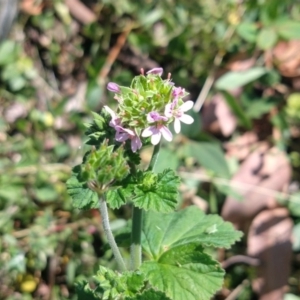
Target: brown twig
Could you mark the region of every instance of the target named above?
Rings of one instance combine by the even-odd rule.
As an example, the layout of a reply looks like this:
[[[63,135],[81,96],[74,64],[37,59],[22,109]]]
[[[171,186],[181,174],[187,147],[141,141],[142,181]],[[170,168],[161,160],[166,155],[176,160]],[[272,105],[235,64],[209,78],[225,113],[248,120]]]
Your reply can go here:
[[[226,269],[231,266],[235,264],[245,264],[253,266],[257,266],[260,265],[260,261],[259,259],[243,255],[236,255],[229,258],[221,263],[222,267],[222,268]]]
[[[78,0],[65,0],[66,5],[67,5],[72,16],[80,22],[84,24],[88,24],[96,21],[97,17],[95,13],[92,11],[80,1]]]
[[[127,39],[127,38],[133,27],[134,26],[130,23],[127,27],[119,36],[116,43],[111,50],[102,68],[99,73],[98,80],[99,85],[102,86],[104,85],[106,77],[110,71],[111,67],[117,58]]]

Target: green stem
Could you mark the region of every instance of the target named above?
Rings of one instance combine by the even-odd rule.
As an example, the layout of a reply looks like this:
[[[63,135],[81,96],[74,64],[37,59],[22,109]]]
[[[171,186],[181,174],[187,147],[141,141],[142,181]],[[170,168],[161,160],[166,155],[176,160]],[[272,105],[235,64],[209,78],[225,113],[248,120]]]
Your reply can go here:
[[[142,226],[143,210],[137,207],[133,207],[132,216],[132,222],[131,243],[130,251],[131,261],[131,270],[135,270],[139,268],[142,262],[142,253],[141,240]],[[157,145],[155,145],[150,163],[148,169],[149,170],[153,170],[154,167],[157,160],[160,148],[160,143]]]
[[[160,147],[160,143],[156,145],[155,144],[153,151],[152,158],[151,158],[149,166],[148,165],[148,170],[153,170],[154,167],[158,158]]]
[[[111,248],[118,265],[118,268],[122,271],[126,271],[127,269],[118,247],[116,243],[110,227],[109,219],[108,215],[108,211],[106,202],[104,198],[100,198],[99,200],[100,206],[100,211],[102,218],[103,228],[109,244]]]
[[[132,216],[132,222],[131,243],[130,251],[131,261],[131,270],[135,270],[139,268],[142,262],[142,257],[141,240],[142,224],[143,210],[137,207],[133,207]]]

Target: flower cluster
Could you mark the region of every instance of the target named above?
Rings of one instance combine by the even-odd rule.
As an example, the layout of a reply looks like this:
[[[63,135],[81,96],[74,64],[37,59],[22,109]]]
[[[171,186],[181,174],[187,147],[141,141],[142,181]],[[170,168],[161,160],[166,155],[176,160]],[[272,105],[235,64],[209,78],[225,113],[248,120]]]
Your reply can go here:
[[[132,82],[130,88],[121,86],[112,82],[108,83],[107,88],[110,91],[115,93],[114,99],[118,100],[118,108],[117,113],[112,110],[107,106],[104,106],[105,110],[112,116],[109,125],[116,130],[115,140],[119,142],[131,141],[131,148],[134,153],[142,147],[142,138],[151,137],[151,143],[156,146],[160,141],[162,136],[168,141],[172,140],[173,136],[168,127],[171,123],[174,123],[174,132],[179,133],[181,129],[181,123],[190,124],[194,121],[192,117],[185,113],[193,107],[193,101],[189,100],[184,103],[183,98],[189,94],[182,87],[175,87],[170,78],[171,74],[169,74],[167,79],[163,80],[161,76],[163,72],[163,68],[154,68],[146,73],[142,70],[141,75],[135,77]]]

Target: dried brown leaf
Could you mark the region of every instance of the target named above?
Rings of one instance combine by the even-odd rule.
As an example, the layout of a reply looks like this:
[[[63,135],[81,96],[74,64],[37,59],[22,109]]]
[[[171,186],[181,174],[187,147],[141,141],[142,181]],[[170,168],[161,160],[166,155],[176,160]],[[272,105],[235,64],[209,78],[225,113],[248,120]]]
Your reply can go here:
[[[235,223],[240,228],[241,228],[248,223],[262,210],[277,207],[278,205],[276,198],[277,193],[285,190],[288,186],[291,176],[291,168],[285,154],[276,148],[267,149],[267,145],[262,143],[261,147],[252,152],[241,165],[239,170],[235,175],[231,181],[232,186],[243,198],[242,202],[229,196],[226,200],[222,210],[222,215],[225,219]]]
[[[290,272],[291,259],[292,255],[292,246],[291,239],[293,223],[286,208],[276,208],[276,209],[264,211],[257,215],[250,228],[248,236],[248,255],[259,259],[261,263],[257,270],[257,277],[253,280],[252,285],[253,289],[260,295],[260,300],[275,300],[283,299],[284,294]]]

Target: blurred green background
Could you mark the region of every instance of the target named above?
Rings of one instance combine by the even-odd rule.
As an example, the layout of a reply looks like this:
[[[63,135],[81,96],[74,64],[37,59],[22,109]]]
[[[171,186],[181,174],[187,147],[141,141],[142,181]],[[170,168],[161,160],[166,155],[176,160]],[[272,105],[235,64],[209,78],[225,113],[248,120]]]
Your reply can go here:
[[[90,278],[97,270],[99,264],[115,266],[102,233],[101,218],[98,211],[80,211],[73,209],[65,184],[70,175],[72,167],[80,162],[85,149],[84,124],[92,121],[91,111],[99,111],[104,104],[114,105],[114,100],[105,87],[110,80],[126,86],[142,67],[146,70],[160,66],[164,68],[164,77],[170,72],[176,85],[184,87],[190,93],[189,98],[195,101],[194,124],[184,128],[171,145],[164,145],[157,171],[169,167],[179,170],[182,177],[181,207],[192,204],[198,205],[208,212],[220,214],[225,200],[229,197],[242,198],[230,184],[230,178],[237,175],[248,155],[263,145],[279,149],[286,159],[286,163],[293,173],[285,182],[285,189],[273,185],[265,186],[287,211],[293,223],[293,250],[290,274],[285,286],[285,300],[300,299],[300,199],[299,195],[300,165],[300,2],[295,0],[190,0],[133,1],[25,0],[18,1],[0,0],[0,273],[0,299],[76,299],[74,282],[82,277]],[[215,299],[258,299],[251,286],[251,282],[256,276],[255,268],[247,263],[229,267],[223,289]],[[112,227],[116,233],[126,229],[130,212],[126,207],[111,213]],[[220,260],[247,252],[247,238],[229,251],[214,254]],[[268,163],[264,161],[267,176],[280,176],[280,170],[270,171]],[[150,148],[142,152],[143,165],[148,162]],[[240,291],[235,298],[227,298],[238,286]],[[240,144],[234,143],[246,137],[251,137]],[[260,180],[253,185],[260,186]]]

